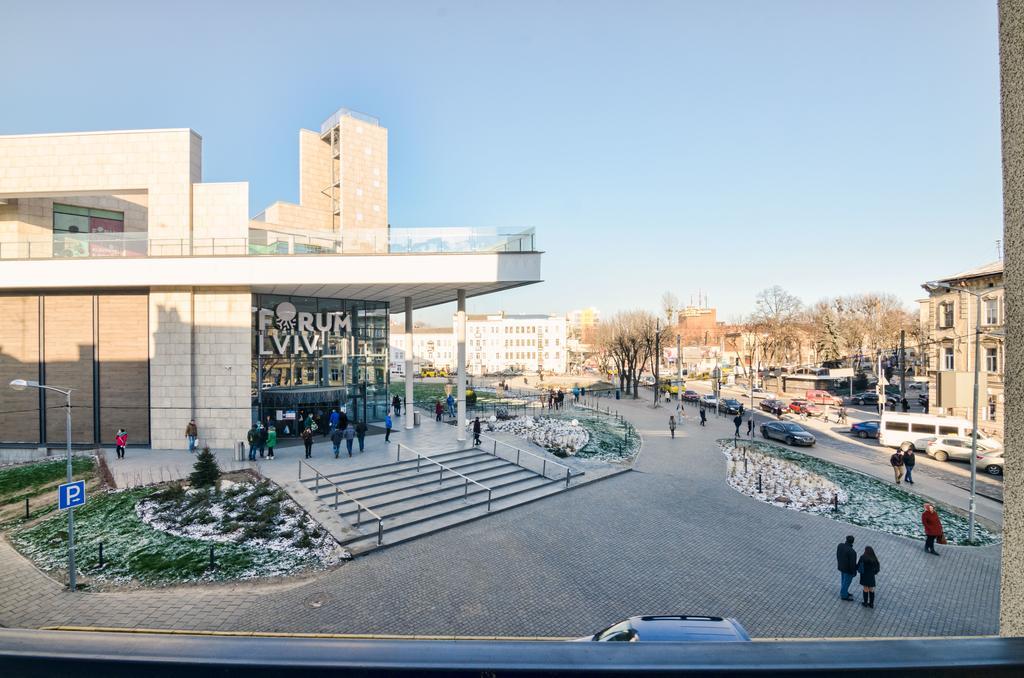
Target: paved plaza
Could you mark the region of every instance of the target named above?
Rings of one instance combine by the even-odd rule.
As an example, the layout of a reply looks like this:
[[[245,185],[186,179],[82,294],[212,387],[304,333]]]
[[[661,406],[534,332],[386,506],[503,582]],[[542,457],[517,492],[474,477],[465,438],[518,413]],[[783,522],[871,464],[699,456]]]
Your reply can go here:
[[[582,635],[633,614],[675,613],[732,616],[740,620],[754,637],[868,637],[993,634],[997,632],[1000,548],[945,547],[940,558],[926,555],[919,542],[760,503],[731,489],[725,482],[726,461],[713,441],[732,432],[732,422],[711,417],[703,430],[689,417],[673,441],[667,434],[667,409],[652,410],[646,402],[617,402],[645,438],[634,470],[425,538],[370,553],[337,569],[275,584],[240,583],[159,590],[69,594],[4,544],[0,545],[0,625],[30,627],[65,625],[284,632],[562,636]],[[846,534],[855,534],[857,550],[873,545],[881,562],[875,610],[839,600],[834,548]]]

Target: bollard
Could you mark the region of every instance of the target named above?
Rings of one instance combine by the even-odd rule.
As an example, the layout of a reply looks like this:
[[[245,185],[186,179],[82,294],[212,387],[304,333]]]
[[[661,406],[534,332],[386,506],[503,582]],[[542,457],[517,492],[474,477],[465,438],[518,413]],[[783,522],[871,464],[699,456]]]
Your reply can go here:
[[[397,448],[397,456],[396,460],[399,461],[401,460],[401,443],[398,443]]]
[[[748,472],[748,461],[746,456],[745,454],[743,459],[744,463],[744,474],[746,475]]]
[[[839,502],[838,501],[838,495],[834,493],[833,501],[834,511],[838,511]]]
[[[757,490],[759,494],[762,493],[762,476],[760,472],[758,473],[757,482]]]
[[[497,445],[497,441],[496,439],[493,443],[493,455],[496,456]]]
[[[566,468],[566,487],[568,487],[570,483],[570,469]]]
[[[29,502],[29,498],[27,495],[25,498],[25,519],[28,519],[30,515]]]
[[[209,565],[211,569],[215,567],[214,552],[214,545],[211,544],[210,549],[210,553],[209,557],[210,565]]]
[[[383,541],[383,527],[382,522],[378,519],[378,535],[377,542],[378,546],[382,545]]]
[[[103,542],[99,542],[99,561],[98,565],[101,570],[104,565]]]
[[[542,471],[542,476],[546,477],[546,459],[543,460]]]

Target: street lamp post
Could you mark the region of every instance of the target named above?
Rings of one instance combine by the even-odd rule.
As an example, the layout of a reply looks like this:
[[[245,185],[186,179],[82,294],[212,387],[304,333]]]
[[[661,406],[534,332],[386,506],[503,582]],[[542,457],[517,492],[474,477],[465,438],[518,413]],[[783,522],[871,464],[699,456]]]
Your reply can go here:
[[[945,282],[931,282],[924,285],[927,290],[932,291],[944,290],[949,291],[962,291],[974,297],[976,302],[974,374],[971,449],[971,470],[969,512],[969,541],[973,542],[975,533],[976,488],[977,452],[979,405],[981,318],[981,305],[983,294],[993,291],[993,287],[981,292],[975,292],[963,287],[955,287]]]
[[[71,483],[73,478],[71,440],[71,389],[63,389],[42,384],[36,381],[17,379],[10,381],[10,388],[17,391],[22,391],[28,388],[34,388],[53,391],[63,394],[66,399],[66,474],[67,482]],[[76,575],[74,525],[74,508],[68,508],[68,553],[69,587],[71,592],[75,592],[77,579]]]

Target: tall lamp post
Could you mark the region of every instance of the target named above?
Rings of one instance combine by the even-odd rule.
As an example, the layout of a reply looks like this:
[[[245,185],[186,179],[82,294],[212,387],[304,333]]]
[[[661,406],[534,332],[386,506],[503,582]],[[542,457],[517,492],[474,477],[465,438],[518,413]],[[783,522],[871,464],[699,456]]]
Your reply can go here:
[[[72,466],[71,433],[71,389],[63,389],[42,384],[36,381],[20,379],[14,379],[9,384],[10,388],[16,391],[22,391],[29,387],[44,390],[50,390],[64,395],[66,399],[66,474],[68,483],[72,482],[73,475]],[[76,579],[74,528],[74,508],[68,508],[68,553],[69,587],[71,592],[76,592]]]
[[[977,449],[978,431],[979,403],[981,320],[981,304],[983,295],[991,292],[996,288],[988,288],[983,292],[976,292],[963,287],[956,287],[946,282],[929,282],[923,286],[930,292],[943,290],[948,291],[961,291],[975,297],[976,305],[974,373],[971,456],[971,472],[969,510],[969,541],[974,542],[975,529]]]

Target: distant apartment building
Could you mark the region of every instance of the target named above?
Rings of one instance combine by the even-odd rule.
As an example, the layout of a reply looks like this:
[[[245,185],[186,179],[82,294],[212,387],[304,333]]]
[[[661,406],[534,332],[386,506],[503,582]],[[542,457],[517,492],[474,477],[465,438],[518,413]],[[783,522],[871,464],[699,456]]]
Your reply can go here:
[[[600,312],[597,308],[591,307],[583,309],[578,309],[571,311],[567,314],[569,331],[569,336],[584,345],[591,345],[594,343],[596,330],[600,320]]]
[[[930,291],[928,297],[919,301],[922,335],[928,339],[921,350],[929,380],[929,411],[934,414],[944,414],[972,418],[977,303],[981,304],[981,330],[979,412],[980,429],[1001,438],[1003,433],[1004,407],[1005,311],[1003,284],[1003,261],[997,261],[937,281],[951,285],[954,289]],[[963,288],[982,295],[979,297],[955,288]]]
[[[567,346],[568,324],[566,316],[536,314],[522,315],[500,313],[469,315],[467,319],[466,340],[466,357],[467,371],[472,375],[494,374],[507,371],[565,373],[568,365]],[[413,329],[413,347],[414,365],[417,370],[428,367],[453,371],[456,365],[457,351],[454,328],[423,327]],[[390,344],[391,364],[396,367],[404,364],[407,349],[405,336],[398,331],[392,331]],[[395,371],[396,375],[403,374],[404,367]]]

